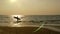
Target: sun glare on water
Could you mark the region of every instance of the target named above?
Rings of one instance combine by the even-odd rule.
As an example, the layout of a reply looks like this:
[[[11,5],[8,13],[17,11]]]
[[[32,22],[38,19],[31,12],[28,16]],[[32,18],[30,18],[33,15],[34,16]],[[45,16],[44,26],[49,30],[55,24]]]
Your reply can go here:
[[[13,17],[19,17],[17,18],[25,17],[22,15],[12,15],[12,19],[15,21],[17,20]]]
[[[12,20],[11,24],[10,22],[11,27],[21,27],[23,25],[19,25],[22,23],[14,23],[18,20],[13,17],[16,17],[22,19],[20,18],[25,16],[21,15],[11,15]]]

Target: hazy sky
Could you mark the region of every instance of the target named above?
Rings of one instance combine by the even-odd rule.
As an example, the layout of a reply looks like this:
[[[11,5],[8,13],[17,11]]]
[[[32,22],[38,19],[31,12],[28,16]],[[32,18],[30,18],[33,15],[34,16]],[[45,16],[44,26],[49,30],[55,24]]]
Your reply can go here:
[[[29,15],[57,15],[55,14],[60,15],[60,0],[0,0],[0,14],[4,14],[8,15],[6,14],[11,15],[16,14]]]

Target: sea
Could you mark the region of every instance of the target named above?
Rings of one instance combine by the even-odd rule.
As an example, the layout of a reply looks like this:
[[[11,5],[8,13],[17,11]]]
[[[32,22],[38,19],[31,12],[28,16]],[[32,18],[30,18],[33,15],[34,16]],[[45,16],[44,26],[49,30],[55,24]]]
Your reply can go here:
[[[36,31],[40,30],[41,28],[45,28],[56,31],[60,32],[60,15],[21,15],[23,16],[19,15],[14,15],[12,18],[12,15],[0,15],[0,26],[4,27],[2,26],[7,27],[38,27]]]

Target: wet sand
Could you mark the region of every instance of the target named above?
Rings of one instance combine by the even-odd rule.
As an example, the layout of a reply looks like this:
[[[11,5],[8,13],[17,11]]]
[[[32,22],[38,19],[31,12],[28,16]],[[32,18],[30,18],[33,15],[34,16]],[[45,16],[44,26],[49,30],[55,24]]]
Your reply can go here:
[[[53,31],[48,29],[43,28],[36,32],[32,32],[34,31],[39,27],[0,27],[0,34],[60,34],[60,32]]]

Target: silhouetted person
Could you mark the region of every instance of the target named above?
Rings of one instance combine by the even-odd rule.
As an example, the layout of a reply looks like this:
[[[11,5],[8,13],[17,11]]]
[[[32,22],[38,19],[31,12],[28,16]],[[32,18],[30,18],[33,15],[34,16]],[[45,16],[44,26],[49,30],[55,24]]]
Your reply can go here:
[[[17,24],[19,21],[20,20],[21,20],[18,16],[13,18],[17,19]]]

